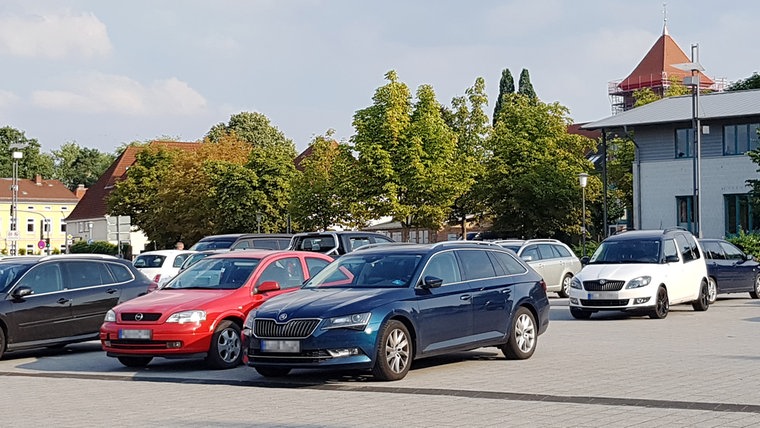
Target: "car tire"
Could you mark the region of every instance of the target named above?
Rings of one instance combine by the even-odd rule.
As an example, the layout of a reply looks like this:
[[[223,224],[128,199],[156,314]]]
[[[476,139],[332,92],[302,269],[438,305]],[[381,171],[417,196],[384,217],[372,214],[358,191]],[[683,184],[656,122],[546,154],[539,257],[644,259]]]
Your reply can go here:
[[[753,291],[750,292],[750,296],[754,299],[756,299],[760,298],[760,275],[757,275],[755,279]]]
[[[410,368],[413,357],[413,346],[410,334],[406,326],[398,320],[390,320],[384,324],[380,331],[380,339],[377,346],[374,366],[372,368],[372,374],[377,380],[388,381],[399,380],[405,377]]]
[[[120,363],[127,367],[134,368],[141,368],[146,366],[152,361],[153,357],[124,356],[122,356],[117,358],[119,359]]]
[[[713,304],[717,299],[717,284],[716,280],[712,277],[708,277],[708,300],[709,304]]]
[[[576,319],[581,320],[587,320],[591,318],[592,312],[590,311],[574,308],[571,307],[570,310],[571,316]]]
[[[649,317],[653,319],[663,319],[668,316],[669,308],[669,300],[668,296],[667,291],[664,286],[660,286],[655,297],[655,305],[653,309],[649,312]]]
[[[536,349],[538,337],[538,331],[535,319],[532,313],[526,307],[519,307],[514,316],[509,334],[509,340],[504,344],[500,348],[507,359],[520,360],[527,359],[531,357]]]
[[[241,329],[237,324],[229,320],[225,320],[220,323],[217,328],[212,337],[210,348],[206,361],[209,366],[214,369],[228,369],[236,367],[242,363]]]
[[[692,302],[692,306],[695,311],[706,311],[709,307],[710,304],[709,299],[710,298],[709,293],[709,287],[708,282],[703,280],[701,284],[700,291],[698,299]]]
[[[264,366],[260,367],[255,367],[255,370],[262,376],[271,378],[282,377],[287,376],[292,369],[285,367],[267,367]]]
[[[558,296],[562,298],[567,298],[569,295],[570,285],[572,281],[573,275],[569,274],[566,274],[563,278],[560,291],[557,292]]]

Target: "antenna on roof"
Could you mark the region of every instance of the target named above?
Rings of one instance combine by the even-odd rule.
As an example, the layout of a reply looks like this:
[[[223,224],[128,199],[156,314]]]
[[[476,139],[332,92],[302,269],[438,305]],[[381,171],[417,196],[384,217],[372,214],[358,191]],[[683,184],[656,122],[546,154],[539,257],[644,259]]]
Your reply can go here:
[[[663,35],[668,35],[667,26],[667,3],[665,2],[663,2]]]

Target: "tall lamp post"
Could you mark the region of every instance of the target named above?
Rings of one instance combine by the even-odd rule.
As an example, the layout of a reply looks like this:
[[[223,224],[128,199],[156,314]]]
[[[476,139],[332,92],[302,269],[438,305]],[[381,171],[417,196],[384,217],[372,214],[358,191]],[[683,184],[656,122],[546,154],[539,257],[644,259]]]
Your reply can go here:
[[[582,230],[581,228],[582,236],[582,254],[585,258],[586,254],[586,221],[585,198],[585,189],[587,184],[588,176],[590,176],[586,173],[580,173],[578,177],[579,177],[579,183],[582,189]]]
[[[19,149],[23,149],[26,145],[22,143],[12,143],[9,148],[13,149],[12,156],[13,160],[12,183],[11,191],[12,189],[11,225],[10,230],[13,235],[11,241],[10,255],[17,255],[18,225],[18,192],[19,188],[18,181],[18,162],[23,156],[23,152]]]

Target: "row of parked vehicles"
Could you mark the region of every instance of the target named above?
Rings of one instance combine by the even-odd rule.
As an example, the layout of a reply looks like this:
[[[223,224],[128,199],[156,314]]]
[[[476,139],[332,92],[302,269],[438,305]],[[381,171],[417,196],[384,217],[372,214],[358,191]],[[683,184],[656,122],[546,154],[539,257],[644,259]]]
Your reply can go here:
[[[567,246],[556,240],[452,241],[429,244],[398,244],[381,235],[357,233],[298,234],[290,239],[291,250],[252,249],[232,251],[217,248],[160,286],[139,271],[150,267],[129,262],[109,256],[79,255],[15,258],[0,261],[0,291],[5,294],[0,309],[0,353],[24,348],[60,345],[99,337],[106,353],[130,367],[143,367],[157,357],[172,358],[203,357],[211,368],[226,369],[246,362],[264,376],[284,376],[294,368],[349,368],[370,370],[378,380],[403,379],[414,359],[486,346],[497,346],[510,359],[528,359],[536,349],[538,337],[549,327],[547,290],[568,296],[572,316],[584,319],[601,310],[625,310],[664,318],[671,303],[691,302],[697,310],[705,310],[718,291],[749,291],[754,299],[758,297],[757,264],[751,256],[736,257],[734,247],[723,241],[702,241],[703,249],[689,233],[682,230],[659,231],[630,231],[606,239],[583,267]],[[718,260],[733,267],[734,279],[740,284],[738,270],[745,270],[752,288],[721,288],[724,279],[707,273],[707,265]]]

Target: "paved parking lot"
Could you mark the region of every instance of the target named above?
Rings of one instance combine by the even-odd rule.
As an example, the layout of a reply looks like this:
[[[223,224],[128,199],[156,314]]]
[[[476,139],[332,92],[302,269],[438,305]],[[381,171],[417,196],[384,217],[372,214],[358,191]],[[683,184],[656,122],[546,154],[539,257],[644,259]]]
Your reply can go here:
[[[175,426],[334,427],[407,425],[418,426],[518,426],[565,427],[578,426],[653,427],[692,426],[739,427],[760,425],[760,340],[760,301],[734,295],[720,299],[705,313],[694,312],[689,305],[674,306],[666,320],[653,320],[614,313],[594,316],[590,321],[571,320],[565,299],[552,298],[551,324],[548,332],[540,337],[538,349],[531,360],[507,361],[497,349],[487,348],[417,362],[407,377],[400,382],[375,382],[363,373],[296,371],[277,383],[262,379],[252,368],[244,367],[226,371],[207,371],[199,361],[156,359],[147,369],[131,370],[104,356],[95,342],[69,346],[65,349],[10,354],[0,362],[0,400],[3,404],[3,426]]]

